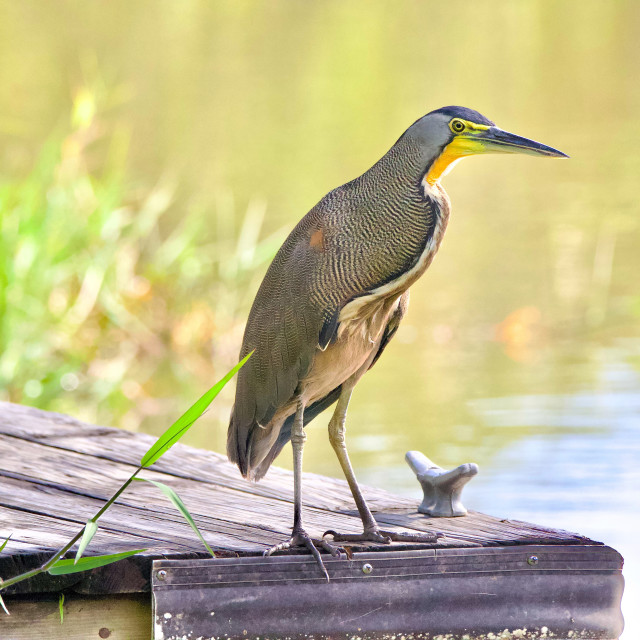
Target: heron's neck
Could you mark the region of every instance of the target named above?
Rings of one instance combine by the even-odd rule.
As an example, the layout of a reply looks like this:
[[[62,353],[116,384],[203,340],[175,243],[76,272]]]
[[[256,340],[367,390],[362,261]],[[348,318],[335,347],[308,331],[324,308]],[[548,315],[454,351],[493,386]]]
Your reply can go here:
[[[423,241],[420,253],[414,256],[414,269],[419,274],[428,267],[439,248],[448,224],[450,209],[450,200],[439,180],[431,180],[433,163],[425,160],[422,148],[410,139],[405,139],[396,144],[390,159],[396,171],[400,169],[397,183],[403,183],[404,219],[409,229],[420,219],[425,222]]]
[[[369,183],[380,185],[376,191],[376,197],[389,201],[384,220],[376,218],[376,225],[387,223],[393,226],[402,221],[408,230],[424,226],[427,244],[433,237],[438,246],[447,224],[450,208],[449,198],[438,180],[434,181],[430,179],[433,162],[425,158],[423,148],[410,137],[403,137],[367,172],[363,176]]]

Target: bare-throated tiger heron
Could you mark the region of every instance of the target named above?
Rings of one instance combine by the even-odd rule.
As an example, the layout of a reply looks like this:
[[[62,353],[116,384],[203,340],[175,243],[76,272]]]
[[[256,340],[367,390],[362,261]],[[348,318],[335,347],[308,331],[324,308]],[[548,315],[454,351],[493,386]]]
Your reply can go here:
[[[294,460],[294,516],[292,537],[266,553],[294,546],[308,546],[324,570],[317,547],[336,552],[324,539],[313,542],[303,528],[301,512],[302,451],[306,437],[304,426],[321,411],[338,401],[329,425],[329,437],[350,487],[365,530],[360,535],[333,535],[333,540],[388,542],[395,540],[433,541],[433,537],[381,531],[366,504],[349,461],[345,441],[345,418],[352,389],[364,373],[375,363],[395,333],[409,303],[409,287],[427,270],[439,247],[449,219],[450,202],[439,181],[461,157],[491,152],[567,157],[558,150],[504,131],[473,109],[450,106],[429,113],[412,124],[385,155],[363,175],[331,191],[300,220],[277,253],[259,289],[250,312],[241,349],[241,357],[255,351],[238,375],[236,395],[228,432],[228,455],[245,477],[259,481],[289,439],[292,443]]]

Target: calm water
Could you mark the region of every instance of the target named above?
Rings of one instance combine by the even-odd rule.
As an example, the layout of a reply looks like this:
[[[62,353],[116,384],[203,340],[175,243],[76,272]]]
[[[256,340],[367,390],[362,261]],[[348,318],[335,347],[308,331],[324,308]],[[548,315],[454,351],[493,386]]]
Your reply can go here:
[[[32,165],[43,140],[70,117],[79,86],[107,96],[104,114],[105,139],[95,145],[100,159],[124,130],[130,142],[124,170],[132,185],[176,184],[173,217],[206,216],[217,229],[228,222],[219,196],[232,197],[239,212],[258,201],[266,207],[261,237],[284,233],[330,189],[362,173],[386,151],[408,125],[425,112],[450,103],[474,107],[506,129],[557,147],[572,156],[569,162],[518,157],[471,158],[460,164],[444,182],[454,205],[449,230],[432,268],[412,290],[411,310],[386,354],[356,389],[348,421],[348,445],[360,480],[416,497],[418,486],[402,459],[407,449],[419,449],[444,467],[474,460],[482,471],[465,492],[468,507],[577,531],[616,547],[626,558],[625,640],[640,638],[640,555],[635,537],[640,521],[640,212],[638,201],[640,117],[640,4],[632,2],[540,2],[400,3],[364,2],[220,2],[0,3],[0,127],[4,173],[17,176]],[[169,396],[162,408],[174,416],[221,373],[205,356],[197,360],[174,352],[171,366],[148,366],[147,378]],[[101,404],[61,392],[61,407],[82,417],[158,433],[166,423],[139,401],[127,414],[102,413]],[[305,470],[339,476],[340,472],[326,437],[327,414],[313,423],[305,456]],[[227,393],[189,437],[189,443],[222,451],[231,394]],[[243,295],[220,357],[226,367],[238,350],[242,320],[264,269],[261,265]],[[194,305],[213,308],[220,302],[206,289],[194,292]],[[290,467],[288,450],[278,463]]]

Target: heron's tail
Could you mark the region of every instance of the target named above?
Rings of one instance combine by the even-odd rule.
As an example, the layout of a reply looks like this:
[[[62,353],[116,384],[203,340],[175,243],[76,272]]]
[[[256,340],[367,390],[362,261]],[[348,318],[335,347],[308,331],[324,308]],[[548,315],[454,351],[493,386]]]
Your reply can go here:
[[[235,411],[232,411],[227,438],[227,453],[229,460],[237,465],[244,478],[256,481],[260,479],[264,473],[258,475],[257,470],[263,461],[268,455],[279,435],[279,429],[273,423],[263,427],[254,421],[247,426],[238,421]]]
[[[241,447],[238,437],[238,431],[234,422],[234,413],[232,409],[227,436],[227,455],[230,461],[236,464],[244,477],[247,477],[248,469],[246,454],[246,444]]]

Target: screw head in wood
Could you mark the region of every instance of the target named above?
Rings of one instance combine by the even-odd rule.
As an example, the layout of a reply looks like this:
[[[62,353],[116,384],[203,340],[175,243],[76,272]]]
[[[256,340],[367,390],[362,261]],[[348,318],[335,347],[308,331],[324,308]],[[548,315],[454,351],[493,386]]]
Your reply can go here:
[[[366,563],[362,565],[362,571],[364,574],[368,574],[372,573],[373,569],[373,567],[370,563]]]
[[[159,580],[165,580],[167,575],[167,574],[166,570],[159,570],[156,575]]]
[[[539,560],[537,556],[536,555],[532,555],[528,557],[527,562],[528,564],[532,566],[537,565]]]

